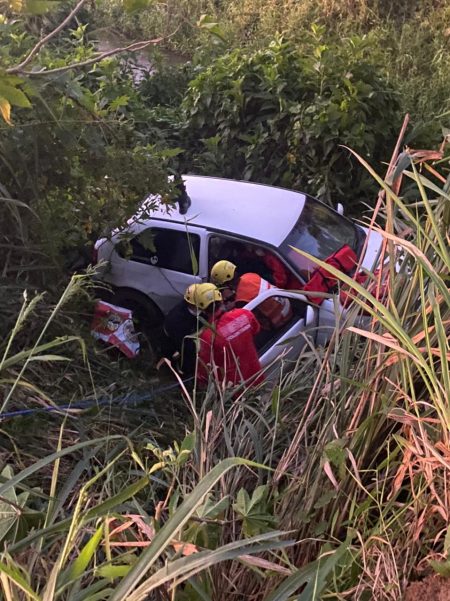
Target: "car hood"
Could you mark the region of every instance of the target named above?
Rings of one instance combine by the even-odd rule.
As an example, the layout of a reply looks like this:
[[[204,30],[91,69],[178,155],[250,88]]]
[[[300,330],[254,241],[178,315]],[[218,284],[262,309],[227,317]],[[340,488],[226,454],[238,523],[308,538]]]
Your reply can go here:
[[[367,237],[367,247],[361,266],[369,271],[374,271],[378,262],[383,239],[382,235],[375,231],[368,228],[363,228],[364,231]]]

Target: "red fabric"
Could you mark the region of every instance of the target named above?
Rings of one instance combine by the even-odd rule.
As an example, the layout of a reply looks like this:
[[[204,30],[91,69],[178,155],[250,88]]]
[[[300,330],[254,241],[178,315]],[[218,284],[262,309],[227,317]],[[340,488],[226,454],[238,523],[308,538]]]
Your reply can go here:
[[[378,300],[382,302],[385,300],[387,293],[388,285],[386,278],[382,279],[377,295],[377,279],[371,281],[367,287],[367,290]],[[348,295],[350,294],[354,296],[359,293],[352,287],[345,286],[345,287],[340,294],[340,302],[344,307],[348,307],[354,299]],[[363,271],[360,271],[352,278],[358,283],[363,285],[368,281],[369,275]],[[381,270],[376,270],[373,275],[378,278]]]
[[[286,290],[300,290],[304,288],[304,285],[301,280],[296,277],[291,273],[289,273],[288,279],[287,283],[285,287]]]
[[[258,306],[261,313],[268,321],[268,328],[280,328],[292,318],[292,311],[289,299],[281,297],[273,297],[267,299]],[[256,273],[248,273],[242,275],[237,283],[235,300],[247,303],[254,299],[260,294],[270,289],[276,288]]]
[[[276,256],[269,252],[265,252],[263,259],[265,265],[271,271],[272,275],[272,280],[276,287],[281,288],[286,288],[288,283],[290,273],[283,263]]]
[[[209,327],[205,327],[200,335],[199,360],[197,378],[200,383],[207,383],[210,370],[216,366],[220,380],[233,385],[248,381],[252,384],[259,384],[264,378],[260,372],[261,367],[253,338],[260,330],[259,323],[250,311],[243,309],[233,309],[233,310],[216,314]]]
[[[338,279],[333,274],[322,267],[318,267],[313,273],[309,281],[304,286],[302,290],[309,291],[329,293],[333,291],[337,285]],[[357,257],[354,251],[348,245],[344,245],[341,249],[328,257],[325,262],[344,273],[349,274],[355,267],[357,263]],[[319,305],[321,305],[325,299],[322,297],[315,297],[308,295],[309,300]]]

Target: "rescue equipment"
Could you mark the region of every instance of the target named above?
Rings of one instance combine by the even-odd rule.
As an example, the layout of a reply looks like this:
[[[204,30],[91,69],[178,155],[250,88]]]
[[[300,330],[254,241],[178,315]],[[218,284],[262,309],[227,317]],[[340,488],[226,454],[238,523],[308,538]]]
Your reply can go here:
[[[131,310],[102,301],[98,301],[95,307],[91,330],[93,337],[118,348],[122,352],[129,358],[135,358],[138,354],[140,350],[140,344],[137,334],[135,333]]]
[[[312,275],[308,282],[304,285],[303,290],[308,291],[315,292],[332,293],[337,286],[338,278],[321,266],[313,271]],[[325,259],[325,263],[339,270],[348,275],[351,275],[355,268],[357,263],[357,255],[350,246],[345,245],[337,251]],[[323,302],[325,297],[316,297],[308,295],[309,299],[320,306]]]

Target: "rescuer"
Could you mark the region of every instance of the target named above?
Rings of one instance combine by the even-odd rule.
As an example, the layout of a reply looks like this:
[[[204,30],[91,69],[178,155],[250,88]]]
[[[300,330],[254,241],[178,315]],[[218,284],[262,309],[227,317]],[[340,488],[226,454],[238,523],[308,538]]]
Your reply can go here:
[[[235,385],[244,383],[248,385],[255,385],[263,381],[259,359],[253,337],[260,331],[259,323],[250,311],[236,308],[226,312],[222,299],[222,295],[214,284],[205,283],[198,286],[195,291],[194,299],[197,309],[202,312],[208,323],[200,333],[197,378],[200,384],[207,384],[211,370],[216,380],[228,384]]]
[[[195,342],[193,338],[186,338],[196,332],[200,328],[199,313],[195,303],[195,294],[197,287],[202,284],[192,284],[186,289],[183,300],[170,310],[164,321],[163,331],[165,336],[162,342],[162,355],[172,359],[179,360],[180,371],[184,374],[191,374],[195,371],[196,351]]]
[[[224,297],[230,301],[232,299],[236,306],[243,306],[255,298],[260,294],[275,287],[256,273],[247,273],[240,275],[235,264],[226,260],[221,260],[212,267],[210,276],[212,282],[223,289],[222,293]],[[292,310],[289,299],[280,296],[268,298],[260,304],[258,308],[261,319],[261,324],[264,329],[279,329],[292,318]]]

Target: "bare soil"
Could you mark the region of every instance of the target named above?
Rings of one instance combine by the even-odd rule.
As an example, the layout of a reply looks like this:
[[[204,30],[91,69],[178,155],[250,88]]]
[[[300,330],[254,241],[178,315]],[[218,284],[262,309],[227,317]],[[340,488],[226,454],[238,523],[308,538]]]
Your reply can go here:
[[[450,580],[437,575],[430,575],[421,581],[409,583],[405,593],[404,601],[450,601]]]

